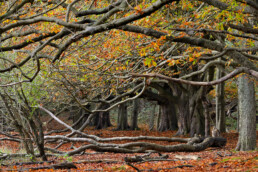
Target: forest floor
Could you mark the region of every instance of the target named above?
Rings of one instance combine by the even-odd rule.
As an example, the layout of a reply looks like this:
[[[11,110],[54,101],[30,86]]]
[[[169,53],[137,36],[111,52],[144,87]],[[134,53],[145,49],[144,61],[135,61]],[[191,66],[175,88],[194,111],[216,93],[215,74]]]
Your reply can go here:
[[[221,148],[209,148],[200,152],[175,152],[169,153],[163,152],[162,155],[166,155],[169,157],[163,160],[138,162],[127,164],[124,159],[126,157],[133,157],[136,155],[140,156],[144,154],[127,154],[117,153],[97,152],[90,150],[85,151],[84,155],[78,155],[71,157],[64,156],[54,157],[48,157],[49,162],[34,164],[22,163],[26,161],[30,161],[29,157],[25,158],[19,158],[4,160],[0,160],[0,171],[79,171],[137,171],[136,169],[143,171],[211,171],[258,171],[258,151],[237,152],[233,150],[237,145],[238,133],[232,131],[232,132],[223,134],[223,137],[227,138],[227,143],[225,147]],[[142,135],[149,136],[160,136],[171,137],[176,133],[173,131],[160,132],[152,131],[148,131],[147,129],[143,129],[136,131],[113,131],[111,127],[104,130],[87,129],[87,134],[96,134],[101,137],[126,136],[138,136]],[[8,141],[0,141],[0,151],[6,153],[20,153],[22,149],[24,150],[20,144]],[[78,169],[64,170],[54,170],[50,169],[32,170],[31,168],[48,166],[55,164],[63,163],[65,162],[69,162],[74,164]],[[59,149],[65,151],[71,150],[71,144],[65,144]],[[160,142],[154,142],[156,143],[169,145],[170,144],[176,144],[178,143]],[[158,153],[154,153],[149,156],[152,157],[159,157]],[[73,146],[78,147],[84,143],[77,143]],[[50,145],[54,147],[56,145]]]

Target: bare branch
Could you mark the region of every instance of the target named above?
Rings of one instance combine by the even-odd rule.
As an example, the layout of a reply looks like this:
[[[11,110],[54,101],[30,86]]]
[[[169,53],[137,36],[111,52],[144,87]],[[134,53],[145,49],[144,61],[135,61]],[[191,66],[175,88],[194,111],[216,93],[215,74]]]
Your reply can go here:
[[[182,76],[181,79],[186,79],[197,75],[200,74],[204,73],[209,67],[216,65],[220,65],[224,66],[225,64],[225,62],[221,61],[212,61],[208,62],[208,63],[203,66],[205,67],[202,67],[202,69],[195,72],[193,72],[189,74]]]
[[[5,51],[10,51],[23,48],[31,44],[35,44],[33,43],[41,41],[44,39],[55,35],[57,34],[53,32],[51,33],[50,33],[42,35],[39,36],[31,39],[32,40],[27,40],[19,44],[7,47],[0,47],[0,51],[4,52]]]
[[[18,21],[15,23],[9,24],[1,28],[0,29],[0,34],[13,28],[15,28],[21,26],[32,24],[40,22],[52,22],[65,27],[70,28],[82,30],[85,28],[84,26],[79,24],[73,23],[68,23],[63,21],[63,20],[57,18],[53,18],[41,16],[35,18],[26,20]]]
[[[17,11],[21,8],[26,4],[28,3],[32,3],[34,1],[32,0],[23,0],[21,3],[8,12],[4,14],[1,16],[0,17],[0,21],[6,18]]]
[[[72,43],[77,41],[81,39],[90,35],[94,35],[94,34],[102,32],[119,27],[123,25],[125,25],[129,23],[140,19],[150,15],[165,5],[174,1],[176,1],[177,0],[170,1],[172,0],[162,0],[164,1],[158,0],[159,1],[155,2],[152,6],[142,10],[142,12],[140,13],[130,15],[130,16],[115,20],[109,23],[103,24],[96,26],[87,26],[85,30],[80,32],[76,34],[72,37],[67,40],[61,47],[57,53],[53,61],[54,62],[59,59],[61,55]]]
[[[205,32],[203,33],[207,32],[205,33],[209,32],[218,33],[228,34],[236,37],[240,37],[250,39],[257,40],[258,42],[258,38],[257,38],[253,36],[243,35],[235,33],[230,32],[223,30],[219,30],[203,29],[192,29],[176,28],[172,28],[169,30],[182,31],[188,33],[192,31],[199,32]],[[258,30],[257,28],[257,32],[258,34]],[[249,32],[244,32],[247,33]]]
[[[76,17],[80,17],[88,15],[92,15],[93,14],[97,15],[106,13],[122,3],[123,0],[118,0],[118,1],[113,4],[112,4],[107,7],[101,9],[97,9],[91,10],[81,11],[76,14]]]
[[[215,81],[205,82],[191,81],[185,80],[178,78],[173,78],[169,77],[159,74],[153,73],[155,74],[140,74],[132,73],[131,76],[134,77],[146,77],[144,78],[152,77],[156,77],[167,80],[173,82],[175,82],[185,84],[193,85],[204,86],[215,85],[223,82],[231,78],[232,78],[241,73],[246,73],[251,75],[255,77],[256,78],[258,78],[258,72],[249,69],[244,67],[242,67],[235,69],[235,70],[221,78],[220,79]]]
[[[230,24],[228,24],[228,26],[234,29],[242,31],[246,33],[258,34],[258,29],[246,27],[238,25]]]
[[[76,3],[80,1],[81,0],[75,0],[70,4],[68,5],[66,15],[65,21],[68,22],[69,22],[69,16],[72,6]]]

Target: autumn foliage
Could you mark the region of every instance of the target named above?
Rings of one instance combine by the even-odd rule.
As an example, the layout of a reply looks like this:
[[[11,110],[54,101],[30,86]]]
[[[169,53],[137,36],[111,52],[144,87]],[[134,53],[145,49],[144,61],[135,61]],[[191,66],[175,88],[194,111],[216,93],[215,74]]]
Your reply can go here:
[[[0,152],[1,168],[5,170],[17,170],[26,169],[47,171],[67,165],[72,168],[76,166],[78,170],[129,171],[240,171],[253,171],[257,162],[257,152],[235,152],[238,134],[229,127],[240,130],[246,127],[239,126],[239,119],[250,120],[243,125],[253,129],[251,137],[252,143],[251,150],[255,149],[255,109],[249,118],[239,118],[245,115],[236,113],[239,104],[248,98],[239,98],[237,80],[243,76],[253,89],[257,85],[258,71],[257,61],[258,3],[253,0],[201,0],[197,1],[183,0],[58,0],[0,0],[0,115],[1,123]],[[16,161],[22,161],[21,157],[27,157],[35,162],[41,157],[44,162],[28,164],[16,164]],[[222,136],[210,137],[211,127],[221,129]],[[255,108],[255,90],[248,104],[250,110]],[[172,136],[178,136],[184,144],[174,143]],[[162,136],[171,141],[157,141],[158,136]],[[150,122],[152,118],[152,127],[148,130],[146,124]],[[7,158],[13,158],[13,162],[7,162]],[[139,113],[144,120],[139,120]],[[25,149],[22,154],[18,149]],[[152,102],[149,107],[145,104]],[[184,150],[192,152],[187,154]],[[129,115],[132,120],[127,120]],[[110,118],[114,118],[110,123]]]

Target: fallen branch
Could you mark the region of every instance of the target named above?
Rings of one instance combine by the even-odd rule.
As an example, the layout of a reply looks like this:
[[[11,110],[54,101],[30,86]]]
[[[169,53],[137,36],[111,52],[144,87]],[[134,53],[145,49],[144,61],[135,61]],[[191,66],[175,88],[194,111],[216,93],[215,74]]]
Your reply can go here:
[[[199,157],[195,155],[175,155],[175,158],[181,160],[195,160],[199,159]]]
[[[21,153],[22,154],[16,153],[11,154],[1,153],[0,160],[2,160],[8,158],[21,158],[28,157],[28,154],[24,153],[23,154]],[[46,156],[56,156],[58,155],[50,154],[46,154]],[[40,155],[38,154],[36,154],[35,157],[40,157]]]
[[[72,162],[76,164],[85,163],[120,163],[124,161],[120,161],[112,159],[100,159],[98,160],[83,160],[74,162]]]
[[[59,123],[71,130],[71,134],[64,136],[65,135],[45,136],[44,139],[45,141],[52,140],[62,140],[62,143],[67,142],[85,142],[90,143],[68,152],[59,152],[57,149],[61,144],[60,144],[54,149],[47,148],[51,151],[57,153],[66,154],[69,156],[82,153],[87,149],[91,149],[100,152],[128,153],[137,153],[160,152],[196,152],[201,151],[209,147],[222,147],[227,143],[225,138],[214,137],[202,138],[198,137],[190,138],[179,138],[157,137],[142,136],[134,137],[123,137],[103,138],[93,135],[89,135],[78,130],[73,129],[73,128],[58,118],[52,113],[43,107],[39,106],[39,108],[43,110],[47,113]],[[122,144],[110,143],[112,141],[123,141],[125,140],[129,141],[148,140],[157,141],[182,142],[187,144],[167,145],[161,145],[153,143],[143,142],[131,142]],[[79,134],[80,137],[71,137],[72,133]],[[110,142],[108,143],[102,143],[104,142]]]
[[[136,170],[138,172],[142,171],[140,170],[129,162],[126,162],[126,164],[130,166]]]
[[[195,167],[192,165],[180,165],[173,167],[169,168],[165,168],[151,169],[141,169],[141,170],[136,167],[130,163],[127,163],[127,165],[131,166],[133,168],[138,172],[143,171],[157,171],[170,170],[178,168],[191,167]]]
[[[137,156],[129,157],[125,157],[124,159],[126,163],[137,162],[141,162],[145,161],[143,162],[150,161],[156,161],[165,160],[170,156],[166,155],[163,155],[159,153],[159,156],[157,157],[149,157],[150,153],[148,155],[144,155],[140,156],[139,155]]]
[[[59,169],[77,169],[77,168],[74,164],[74,163],[65,162],[65,163],[56,164],[47,166],[39,167],[33,167],[25,169],[27,170],[33,170],[48,169],[56,169],[54,170]]]
[[[227,139],[218,137],[218,138],[213,137],[203,138],[195,137],[188,140],[190,141],[186,144],[168,145],[161,145],[153,143],[141,142],[134,142],[122,144],[104,143],[100,143],[95,141],[90,144],[84,145],[74,150],[67,152],[63,152],[60,154],[66,154],[69,156],[76,155],[74,154],[79,154],[84,151],[88,149],[91,149],[100,152],[104,152],[125,153],[137,153],[160,152],[198,152],[204,150],[209,147],[221,147],[225,145],[226,144],[226,140]],[[77,140],[75,139],[83,139],[81,138],[68,138],[75,141]],[[58,150],[56,150],[57,154]],[[56,149],[52,150],[53,151]]]
[[[50,163],[54,163],[54,161],[52,160],[50,161],[44,161],[30,162],[17,162],[12,164],[4,165],[7,166],[15,166],[30,165],[37,164]]]
[[[0,141],[9,141],[18,142],[19,143],[23,141],[19,139],[9,138],[5,138],[7,137],[3,138],[0,138]]]

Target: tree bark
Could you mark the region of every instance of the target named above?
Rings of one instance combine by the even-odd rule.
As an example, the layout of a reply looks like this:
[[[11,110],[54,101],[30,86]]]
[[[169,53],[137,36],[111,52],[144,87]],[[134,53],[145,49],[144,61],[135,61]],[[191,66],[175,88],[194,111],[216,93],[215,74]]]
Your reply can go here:
[[[178,104],[178,117],[179,115],[178,120],[179,121],[178,132],[177,131],[176,135],[184,135],[188,133],[189,133],[190,124],[188,123],[190,122],[189,119],[189,102],[188,97],[187,95],[182,93],[182,95],[180,97],[180,102]]]
[[[256,107],[255,94],[254,83],[247,75],[243,75],[238,77],[238,101],[239,109],[238,107],[239,113],[239,136],[238,143],[236,149],[237,150],[243,151],[254,150],[256,147]]]
[[[97,116],[96,114],[96,127],[94,128],[98,129],[101,129],[106,128],[112,126],[111,121],[110,123],[110,118],[109,111],[105,112],[99,112]],[[109,106],[108,104],[104,104],[101,108],[103,109],[107,109]]]
[[[177,120],[175,106],[174,107],[173,103],[169,102],[169,103],[160,104],[160,119],[158,129],[158,131],[163,132],[161,131],[172,130],[176,130],[177,128]]]
[[[140,105],[139,107],[140,100],[139,99],[135,99],[133,102],[133,110],[131,118],[131,124],[130,129],[133,130],[137,130],[139,129],[138,125],[137,121],[138,123],[138,117],[139,109]]]
[[[118,116],[118,126],[116,130],[125,130],[129,129],[128,121],[127,117],[128,119],[127,110],[127,105],[128,104],[124,103],[119,105]]]
[[[153,103],[153,110],[150,117],[149,124],[149,129],[151,132],[154,128],[154,124],[156,111],[156,107],[157,107],[156,103]]]
[[[40,156],[41,157],[43,161],[47,161],[47,157],[45,153],[44,146],[45,146],[44,141],[44,134],[43,130],[42,123],[39,117],[39,113],[37,109],[33,117],[34,118],[29,119],[30,126],[32,131],[33,131],[34,135],[34,139],[38,148]],[[35,122],[39,123],[38,124],[37,126]]]
[[[210,118],[209,111],[208,102],[206,96],[206,94],[204,96],[203,94],[202,103],[204,109],[205,125],[205,137],[209,137],[210,135]],[[204,92],[206,93],[206,89],[203,90],[205,90]]]
[[[224,92],[224,82],[217,85],[216,86],[216,127],[221,133],[226,131],[225,122],[225,109]],[[223,77],[223,72],[221,68],[219,66],[217,69],[217,74],[216,79],[221,79],[219,78]]]
[[[152,84],[151,86],[158,91],[158,94],[147,90],[144,94],[144,95],[147,99],[157,101],[159,105],[159,114],[157,122],[157,129],[158,131],[175,130],[178,128],[177,121],[178,123],[177,118],[175,106],[176,101],[175,103],[176,98],[174,97],[173,92],[170,87],[171,86],[160,84]]]
[[[86,150],[86,149],[90,149],[101,152],[105,152],[124,153],[145,153],[151,151],[149,150],[153,150],[157,152],[198,152],[206,149],[209,147],[221,147],[225,145],[227,141],[225,138],[217,137],[210,137],[206,138],[194,137],[194,138],[190,139],[187,144],[167,145],[160,145],[155,143],[145,142],[133,142],[129,143],[110,146],[103,146],[91,144],[85,145],[75,150],[65,153],[70,156],[71,156],[79,153]]]

